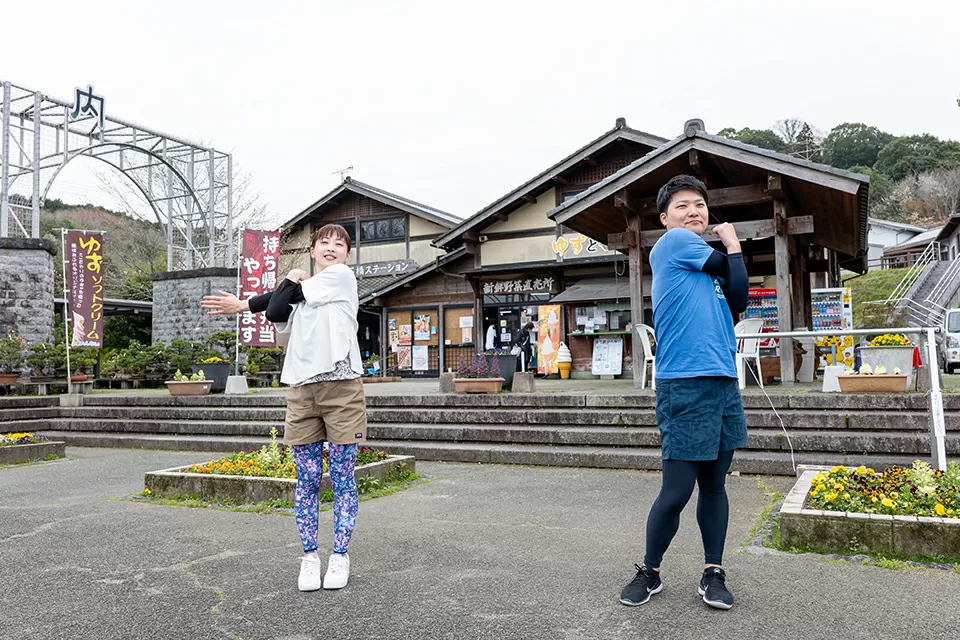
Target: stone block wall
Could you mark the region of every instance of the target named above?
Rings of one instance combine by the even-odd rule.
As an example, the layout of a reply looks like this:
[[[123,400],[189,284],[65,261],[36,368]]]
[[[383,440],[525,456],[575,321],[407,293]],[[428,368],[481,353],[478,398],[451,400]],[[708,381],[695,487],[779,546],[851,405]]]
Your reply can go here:
[[[237,282],[237,268],[216,267],[196,270],[153,273],[150,278],[154,281],[153,294],[152,337],[153,343],[162,342],[168,344],[173,340],[204,341],[215,331],[236,329],[236,316],[210,316],[200,306],[200,300],[205,295],[215,295],[220,289],[236,294]]]
[[[42,342],[52,343],[54,335],[54,293],[55,263],[57,248],[53,242],[41,239],[0,238],[0,337],[6,336],[13,328],[32,345]]]

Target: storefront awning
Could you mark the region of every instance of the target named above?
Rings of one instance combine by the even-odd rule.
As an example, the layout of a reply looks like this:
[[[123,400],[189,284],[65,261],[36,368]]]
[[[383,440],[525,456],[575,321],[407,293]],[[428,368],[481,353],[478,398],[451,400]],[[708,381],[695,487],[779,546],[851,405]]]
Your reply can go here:
[[[551,300],[551,304],[595,302],[614,300],[618,299],[624,301],[629,305],[630,297],[629,277],[614,279],[600,279],[584,280],[569,286]]]

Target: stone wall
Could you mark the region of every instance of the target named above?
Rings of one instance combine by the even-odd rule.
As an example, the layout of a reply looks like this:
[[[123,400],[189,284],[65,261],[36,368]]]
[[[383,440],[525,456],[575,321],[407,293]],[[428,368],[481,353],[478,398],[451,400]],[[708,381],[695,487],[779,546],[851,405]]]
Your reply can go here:
[[[0,238],[0,335],[6,336],[13,328],[32,345],[42,342],[52,343],[54,328],[54,289],[56,246],[53,242],[40,239]]]
[[[154,281],[153,294],[152,337],[153,343],[162,342],[168,344],[173,340],[204,341],[215,331],[236,329],[236,316],[210,316],[200,306],[200,300],[205,295],[214,295],[221,289],[235,294],[237,286],[237,269],[216,267],[196,270],[153,273],[150,278]]]

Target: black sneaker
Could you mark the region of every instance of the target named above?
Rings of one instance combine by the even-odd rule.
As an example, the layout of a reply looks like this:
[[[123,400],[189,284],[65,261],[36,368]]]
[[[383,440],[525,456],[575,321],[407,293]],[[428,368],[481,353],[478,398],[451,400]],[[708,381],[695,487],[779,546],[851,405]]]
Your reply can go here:
[[[623,588],[620,598],[620,602],[625,605],[632,606],[638,606],[647,603],[651,596],[662,591],[663,585],[659,573],[644,566],[635,565],[637,569],[636,575],[632,581],[628,585]]]
[[[708,605],[715,608],[727,610],[732,608],[734,600],[733,596],[727,589],[725,585],[725,573],[723,569],[719,567],[710,567],[704,570],[698,589],[699,595],[703,596],[703,601]]]

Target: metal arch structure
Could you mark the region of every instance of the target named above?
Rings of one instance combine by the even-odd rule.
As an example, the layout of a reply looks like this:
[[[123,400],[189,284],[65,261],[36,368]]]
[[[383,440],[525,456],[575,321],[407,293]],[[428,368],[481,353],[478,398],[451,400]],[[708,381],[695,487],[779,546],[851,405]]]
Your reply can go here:
[[[74,104],[4,81],[2,87],[0,146],[0,237],[38,238],[40,234],[40,210],[55,179],[70,161],[78,157],[94,158],[110,165],[125,175],[149,204],[159,224],[167,230],[167,269],[171,271],[202,267],[233,266],[232,158],[230,154],[107,115],[100,97],[100,108],[87,113],[77,108],[82,92],[78,89]]]

